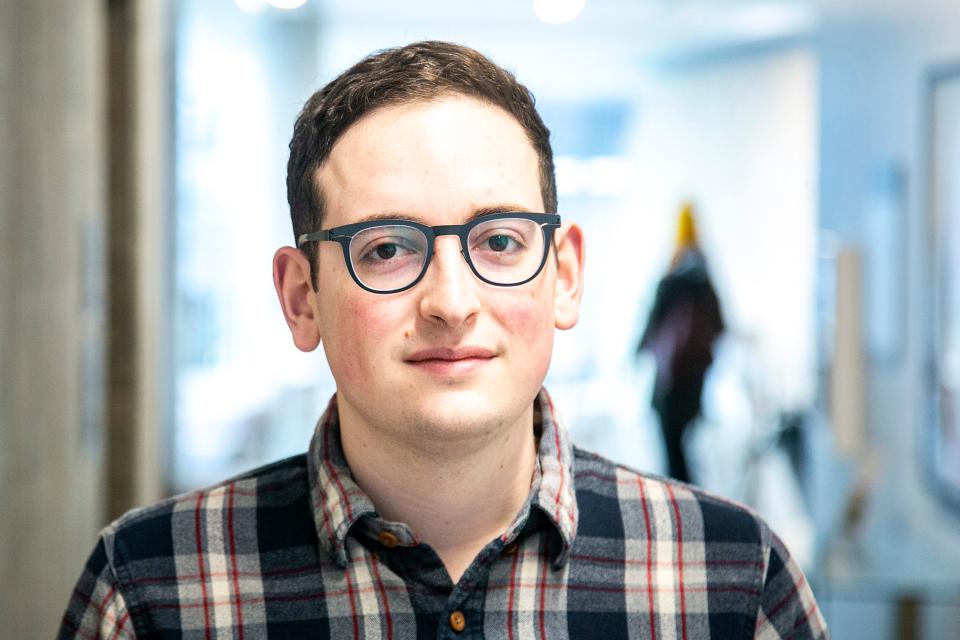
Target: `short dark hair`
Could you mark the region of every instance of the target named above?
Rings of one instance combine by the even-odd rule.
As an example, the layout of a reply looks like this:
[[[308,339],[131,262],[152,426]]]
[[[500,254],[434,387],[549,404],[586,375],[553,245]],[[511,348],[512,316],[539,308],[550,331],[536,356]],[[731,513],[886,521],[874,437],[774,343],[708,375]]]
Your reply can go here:
[[[335,142],[350,126],[367,114],[384,107],[437,99],[449,94],[462,94],[501,108],[514,117],[525,131],[538,156],[542,198],[546,212],[555,212],[557,204],[555,174],[549,131],[536,110],[533,94],[510,73],[480,53],[462,45],[436,41],[425,41],[377,52],[364,58],[310,97],[295,122],[287,170],[287,194],[295,238],[319,229],[324,215],[324,199],[315,175],[329,155]],[[311,279],[315,289],[318,285],[314,267],[317,250],[314,242],[303,247],[311,266]]]

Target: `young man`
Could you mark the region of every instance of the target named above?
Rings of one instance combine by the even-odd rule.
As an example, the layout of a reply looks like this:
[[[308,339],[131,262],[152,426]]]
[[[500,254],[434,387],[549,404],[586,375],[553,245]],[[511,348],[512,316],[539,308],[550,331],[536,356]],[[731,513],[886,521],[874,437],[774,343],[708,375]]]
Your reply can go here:
[[[295,345],[305,351],[323,344],[338,390],[320,421],[308,453],[127,515],[104,530],[66,613],[61,637],[514,638],[825,638],[825,627],[807,583],[781,543],[758,517],[741,508],[683,485],[631,471],[572,447],[542,385],[550,362],[554,329],[574,326],[582,290],[584,243],[580,228],[557,217],[550,137],[534,108],[531,94],[510,75],[476,52],[456,45],[428,42],[378,53],[357,64],[309,99],[295,126],[288,169],[288,191],[298,248],[284,247],[274,257],[274,281]]]

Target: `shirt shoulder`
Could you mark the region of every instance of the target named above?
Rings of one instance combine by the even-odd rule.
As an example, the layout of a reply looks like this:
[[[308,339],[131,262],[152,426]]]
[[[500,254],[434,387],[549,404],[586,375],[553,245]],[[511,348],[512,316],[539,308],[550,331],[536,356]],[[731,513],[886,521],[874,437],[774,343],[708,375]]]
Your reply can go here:
[[[758,550],[771,544],[771,531],[761,516],[747,506],[694,486],[668,478],[640,471],[609,460],[597,454],[574,447],[574,480],[580,509],[594,501],[614,500],[625,525],[624,537],[646,536],[645,518],[652,518],[656,515],[665,515],[672,524],[670,531],[675,538],[707,543],[736,543],[756,546]],[[632,513],[641,517],[627,517]]]
[[[274,510],[297,506],[310,498],[305,455],[301,454],[251,470],[212,486],[167,498],[151,505],[131,510],[107,526],[100,534],[107,546],[108,559],[113,563],[145,558],[169,557],[175,555],[178,546],[188,538],[200,547],[194,551],[204,553],[202,534],[214,535],[219,522],[226,531],[229,524],[239,516],[248,519],[259,511]]]
[[[707,621],[711,637],[804,638],[828,638],[826,626],[805,576],[784,545],[760,515],[747,506],[681,482],[632,469],[574,447],[574,481],[580,518],[577,542],[586,546],[598,539],[622,538],[625,566],[658,567],[647,579],[655,581],[666,575],[668,585],[645,585],[656,592],[662,587],[679,588],[691,609],[710,611]]]
[[[306,456],[301,454],[250,471],[213,486],[168,498],[154,504],[129,511],[100,531],[97,544],[73,593],[64,618],[61,637],[81,636],[104,625],[103,594],[108,594],[127,615],[125,623],[132,635],[149,635],[155,628],[176,629],[180,623],[177,608],[154,606],[158,603],[179,603],[182,587],[209,580],[203,573],[213,571],[213,558],[222,563],[239,556],[256,557],[265,550],[316,547],[316,533],[310,509],[310,496]]]

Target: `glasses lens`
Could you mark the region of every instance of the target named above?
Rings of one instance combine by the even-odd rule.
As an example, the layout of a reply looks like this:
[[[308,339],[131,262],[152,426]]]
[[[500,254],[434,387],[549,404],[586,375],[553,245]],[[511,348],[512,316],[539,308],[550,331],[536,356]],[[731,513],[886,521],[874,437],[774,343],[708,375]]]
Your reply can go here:
[[[412,227],[400,225],[384,225],[363,230],[352,238],[350,246],[351,261],[356,276],[365,286],[377,291],[389,291],[404,288],[416,280],[422,272],[427,256],[427,239],[421,231]]]
[[[506,285],[520,283],[532,277],[540,266],[544,253],[544,237],[542,229],[536,222],[524,219],[505,218],[492,220],[482,223],[473,228],[468,238],[468,248],[470,257],[478,273],[484,278],[494,283]]]

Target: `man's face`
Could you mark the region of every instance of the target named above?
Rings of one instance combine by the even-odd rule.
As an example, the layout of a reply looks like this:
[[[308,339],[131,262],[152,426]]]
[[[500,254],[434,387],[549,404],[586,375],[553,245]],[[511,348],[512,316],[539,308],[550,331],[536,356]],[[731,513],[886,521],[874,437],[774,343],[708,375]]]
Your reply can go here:
[[[556,311],[558,265],[552,254],[537,279],[518,287],[497,287],[478,280],[462,257],[457,236],[441,236],[436,239],[435,253],[423,280],[410,290],[387,295],[366,292],[351,279],[338,244],[320,242],[318,262],[318,292],[311,302],[316,327],[337,385],[340,410],[345,419],[359,419],[393,437],[458,439],[475,437],[530,420],[532,401],[544,380],[551,357]],[[437,101],[388,107],[366,115],[344,133],[317,174],[326,202],[324,229],[384,216],[416,220],[431,226],[464,223],[479,214],[515,210],[543,212],[537,155],[520,125],[505,111],[466,97],[450,96]]]

